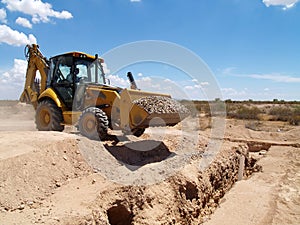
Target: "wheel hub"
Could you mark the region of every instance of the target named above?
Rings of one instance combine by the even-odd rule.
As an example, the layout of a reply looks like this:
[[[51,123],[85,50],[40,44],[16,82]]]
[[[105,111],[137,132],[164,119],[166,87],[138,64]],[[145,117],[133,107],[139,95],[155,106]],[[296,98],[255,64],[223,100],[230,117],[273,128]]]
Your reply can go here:
[[[49,110],[43,109],[45,110],[42,110],[40,115],[41,115],[42,120],[45,125],[48,125],[50,123],[51,117],[50,119],[50,115],[48,111]]]
[[[49,124],[50,120],[50,118],[49,114],[45,114],[44,119],[45,123],[48,124]]]
[[[95,127],[95,121],[94,121],[90,119],[86,122],[86,128],[89,130],[93,130]]]
[[[84,130],[89,133],[94,132],[96,127],[96,123],[95,116],[91,114],[90,114],[86,115],[86,116],[84,120]]]

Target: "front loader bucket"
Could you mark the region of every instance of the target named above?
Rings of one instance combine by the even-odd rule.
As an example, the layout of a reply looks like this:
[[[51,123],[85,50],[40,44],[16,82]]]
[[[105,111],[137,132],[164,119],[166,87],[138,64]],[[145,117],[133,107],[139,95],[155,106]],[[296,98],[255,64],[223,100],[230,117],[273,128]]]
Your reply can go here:
[[[171,98],[171,96],[169,95],[158,93],[146,92],[138,90],[132,90],[124,89],[121,94],[120,99],[120,104],[121,126],[124,129],[130,130],[138,128],[146,128],[150,126],[173,126],[178,123],[188,115],[188,110],[183,106]]]

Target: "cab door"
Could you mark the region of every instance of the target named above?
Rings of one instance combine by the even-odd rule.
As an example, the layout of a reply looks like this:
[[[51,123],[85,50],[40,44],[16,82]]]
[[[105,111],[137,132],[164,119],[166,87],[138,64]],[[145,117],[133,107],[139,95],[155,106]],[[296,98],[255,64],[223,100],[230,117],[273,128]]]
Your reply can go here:
[[[74,77],[73,72],[74,74],[73,67],[73,57],[71,56],[61,56],[54,59],[53,59],[52,63],[53,67],[52,72],[53,76],[52,77],[51,86],[55,91],[61,100],[69,110],[72,110],[75,88],[73,77]]]

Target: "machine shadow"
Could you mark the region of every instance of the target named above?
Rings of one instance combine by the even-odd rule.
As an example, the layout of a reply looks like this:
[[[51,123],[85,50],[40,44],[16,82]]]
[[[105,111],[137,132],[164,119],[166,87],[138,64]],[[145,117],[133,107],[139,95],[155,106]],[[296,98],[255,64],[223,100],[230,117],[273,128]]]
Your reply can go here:
[[[143,140],[141,141],[132,142],[122,145],[111,145],[105,144],[104,146],[110,154],[114,157],[121,163],[125,164],[125,166],[131,170],[135,170],[145,165],[153,163],[160,162],[168,158],[177,155],[174,153],[170,152],[166,145],[162,141],[148,140]]]

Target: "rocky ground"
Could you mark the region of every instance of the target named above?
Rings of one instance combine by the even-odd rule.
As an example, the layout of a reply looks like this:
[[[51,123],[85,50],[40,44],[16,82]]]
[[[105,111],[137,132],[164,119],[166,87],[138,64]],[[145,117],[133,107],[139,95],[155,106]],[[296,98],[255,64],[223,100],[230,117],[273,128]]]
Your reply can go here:
[[[15,102],[1,101],[0,109],[0,224],[201,224],[299,224],[300,214],[299,134],[300,128],[279,122],[270,122],[256,123],[252,121],[230,120],[201,117],[187,118],[175,127],[161,128],[149,128],[139,139],[131,135],[125,136],[118,132],[110,132],[110,138],[102,142],[89,140],[81,135],[72,127],[66,127],[65,132],[37,132],[33,123],[34,112],[31,107]]]

